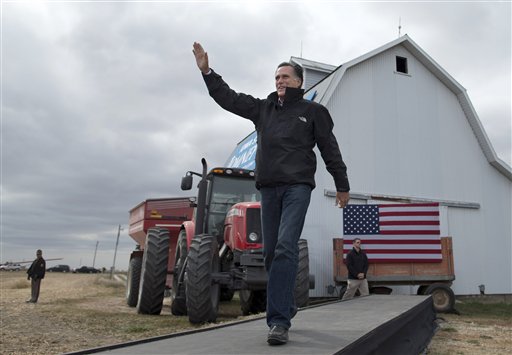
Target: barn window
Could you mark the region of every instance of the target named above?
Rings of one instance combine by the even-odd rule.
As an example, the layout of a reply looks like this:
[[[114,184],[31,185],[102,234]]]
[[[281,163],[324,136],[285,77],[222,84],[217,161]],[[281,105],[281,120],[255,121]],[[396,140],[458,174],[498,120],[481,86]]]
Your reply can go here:
[[[398,56],[396,58],[396,72],[401,73],[408,74],[408,67],[407,58]]]

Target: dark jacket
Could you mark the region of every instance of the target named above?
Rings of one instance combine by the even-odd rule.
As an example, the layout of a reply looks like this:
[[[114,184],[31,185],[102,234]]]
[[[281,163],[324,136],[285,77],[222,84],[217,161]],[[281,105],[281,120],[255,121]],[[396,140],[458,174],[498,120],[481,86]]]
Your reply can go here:
[[[346,260],[346,264],[348,271],[348,279],[359,279],[357,275],[364,272],[365,278],[368,270],[368,259],[366,254],[361,248],[359,252],[354,248],[347,254]]]
[[[30,267],[27,271],[28,276],[34,279],[43,279],[45,275],[46,268],[46,264],[44,259],[42,258],[36,258],[33,262]]]
[[[327,109],[318,103],[303,99],[304,90],[300,89],[287,88],[283,106],[278,104],[277,92],[273,92],[265,99],[260,99],[241,93],[237,93],[230,88],[217,73],[212,70],[211,74],[203,76],[211,97],[223,108],[233,113],[248,119],[254,123],[258,137],[256,160],[256,187],[269,187],[287,184],[295,184],[302,183],[315,187],[316,156],[313,149],[317,144],[328,171],[333,176],[337,191],[345,192],[350,190],[346,169],[335,137],[332,131],[333,127],[333,122]]]

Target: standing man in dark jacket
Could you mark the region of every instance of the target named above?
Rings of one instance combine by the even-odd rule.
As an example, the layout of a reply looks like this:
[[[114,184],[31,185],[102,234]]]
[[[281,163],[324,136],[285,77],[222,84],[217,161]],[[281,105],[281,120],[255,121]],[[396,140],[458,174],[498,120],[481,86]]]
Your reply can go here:
[[[291,325],[291,319],[297,311],[294,301],[294,289],[298,263],[298,241],[301,235],[312,190],[315,186],[316,157],[313,148],[317,145],[327,168],[333,177],[337,192],[335,201],[339,207],[345,207],[349,199],[349,184],[345,166],[333,131],[333,122],[326,107],[317,103],[303,99],[304,92],[301,88],[303,80],[302,68],[289,63],[281,63],[275,73],[275,82],[276,90],[265,99],[260,99],[232,90],[217,73],[210,69],[208,55],[199,43],[194,43],[193,50],[197,64],[202,74],[210,95],[220,106],[229,111],[250,120],[254,123],[258,136],[256,160],[256,186],[261,192],[261,213],[265,263],[268,276],[267,291],[267,323],[270,328],[266,341],[271,345],[285,344],[288,340],[288,330]]]
[[[348,271],[347,289],[344,294],[342,300],[347,300],[353,298],[355,292],[359,289],[361,296],[369,295],[369,289],[366,277],[368,269],[368,259],[366,253],[361,248],[361,239],[356,237],[353,241],[353,248],[347,255],[346,260],[346,264]]]
[[[38,298],[39,296],[41,280],[45,277],[46,265],[45,261],[42,256],[42,250],[38,249],[36,252],[36,258],[33,262],[30,267],[27,271],[28,276],[27,279],[30,280],[31,278],[31,299],[25,302],[29,303],[37,303]]]

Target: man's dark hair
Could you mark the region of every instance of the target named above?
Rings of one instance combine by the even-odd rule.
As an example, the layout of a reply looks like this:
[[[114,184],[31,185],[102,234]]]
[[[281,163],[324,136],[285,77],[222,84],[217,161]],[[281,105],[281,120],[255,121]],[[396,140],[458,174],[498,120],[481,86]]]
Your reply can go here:
[[[289,66],[293,68],[296,75],[301,81],[301,85],[304,82],[303,77],[303,68],[300,66],[299,65],[288,62],[283,62],[278,65],[278,68],[286,66]]]

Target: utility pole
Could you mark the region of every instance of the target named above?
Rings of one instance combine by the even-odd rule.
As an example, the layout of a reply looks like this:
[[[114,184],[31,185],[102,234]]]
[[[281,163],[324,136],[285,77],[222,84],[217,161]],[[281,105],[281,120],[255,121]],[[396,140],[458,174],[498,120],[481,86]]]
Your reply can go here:
[[[99,242],[98,240],[96,243],[96,244],[94,256],[93,263],[92,267],[94,268],[95,267],[95,263],[97,251],[98,246]]]
[[[115,266],[117,250],[119,241],[120,231],[124,229],[121,228],[121,225],[118,225],[117,239],[116,240],[115,250],[113,264],[112,269],[111,267],[110,279],[112,279],[114,271],[115,271]]]

